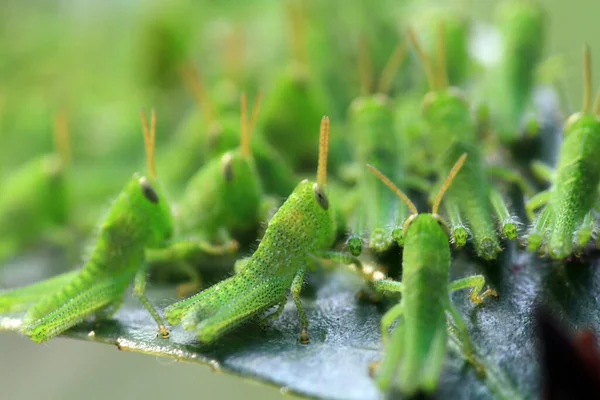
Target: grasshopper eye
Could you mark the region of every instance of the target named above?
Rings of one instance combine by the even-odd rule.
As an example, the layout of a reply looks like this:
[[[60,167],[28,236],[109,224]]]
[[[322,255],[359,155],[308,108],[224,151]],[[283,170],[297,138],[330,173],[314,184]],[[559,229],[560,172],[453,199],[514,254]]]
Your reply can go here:
[[[222,160],[222,171],[224,179],[228,182],[232,181],[234,177],[233,164],[233,158],[231,154],[232,153],[227,153],[223,155]]]
[[[151,203],[156,204],[160,201],[157,194],[148,181],[145,177],[142,177],[139,182],[142,192],[145,198],[148,199]]]
[[[320,186],[318,184],[314,184],[313,187],[313,191],[315,195],[315,198],[320,207],[325,210],[328,210],[329,206],[329,203],[327,197]]]

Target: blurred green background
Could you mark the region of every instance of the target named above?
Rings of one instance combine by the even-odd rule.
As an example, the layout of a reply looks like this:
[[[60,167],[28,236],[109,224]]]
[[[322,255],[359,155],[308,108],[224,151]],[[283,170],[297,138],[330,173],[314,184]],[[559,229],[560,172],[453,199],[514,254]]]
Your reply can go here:
[[[125,64],[134,62],[136,35],[141,28],[142,10],[163,9],[166,16],[172,9],[174,19],[184,7],[165,1],[152,0],[112,1],[77,0],[73,1],[4,1],[0,6],[0,68],[0,121],[12,129],[0,131],[0,143],[18,151],[1,152],[0,169],[23,161],[33,154],[52,147],[50,135],[40,142],[25,141],[18,132],[44,128],[38,121],[47,121],[45,130],[50,131],[51,117],[56,110],[56,101],[71,105],[85,102],[73,122],[74,131],[91,130],[95,135],[73,137],[74,151],[84,165],[91,147],[100,159],[111,153],[102,146],[119,134],[122,121],[104,117],[116,109],[123,109],[117,114],[129,119],[132,129],[138,129],[137,109],[152,106],[151,93],[141,90],[140,76],[135,73],[137,66]],[[189,365],[142,355],[118,352],[116,348],[55,338],[45,345],[36,345],[14,334],[1,334],[0,339],[0,397],[7,399],[46,398],[51,399],[210,398],[277,398],[281,396],[278,390],[212,372],[209,368]],[[597,0],[540,0],[548,12],[550,23],[547,54],[560,56],[567,97],[573,110],[581,105],[581,56],[583,43],[589,44],[596,59],[600,56],[600,26],[597,19],[600,6]],[[253,7],[259,3],[262,10],[268,9],[267,1],[222,1],[221,15],[209,14],[215,20],[214,29],[219,30],[219,18],[226,19],[231,15],[240,18],[252,14]],[[489,20],[498,1],[488,0],[470,0],[461,3],[474,9],[480,19]],[[10,121],[13,110],[28,111],[32,118]],[[141,135],[130,139],[120,156],[141,143]],[[594,63],[595,87],[600,85],[600,61]],[[122,181],[131,171],[110,170]],[[201,14],[203,2],[199,2],[195,7],[199,21],[208,17]],[[104,81],[109,74],[116,77],[117,84]],[[278,29],[272,26],[261,26],[263,30]],[[338,1],[340,7],[345,7],[346,1]],[[89,142],[98,137],[106,139]],[[163,105],[175,108],[177,104]]]

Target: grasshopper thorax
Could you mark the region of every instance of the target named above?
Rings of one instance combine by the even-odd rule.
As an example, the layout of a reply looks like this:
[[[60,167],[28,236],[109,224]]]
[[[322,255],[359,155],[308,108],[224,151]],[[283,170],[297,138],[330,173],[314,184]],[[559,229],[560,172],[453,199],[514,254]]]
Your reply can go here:
[[[573,131],[583,127],[596,125],[599,121],[597,117],[589,113],[582,112],[578,112],[571,115],[567,120],[564,127],[564,132],[565,136],[569,135]]]
[[[455,107],[468,108],[468,103],[463,93],[459,88],[453,87],[448,87],[447,89],[441,90],[431,90],[424,97],[422,105],[422,112],[425,114],[429,113],[432,109]]]
[[[351,114],[355,116],[365,112],[366,111],[375,108],[386,108],[390,106],[390,102],[388,96],[382,93],[378,93],[373,95],[367,96],[362,96],[355,99],[351,102],[350,108]]]

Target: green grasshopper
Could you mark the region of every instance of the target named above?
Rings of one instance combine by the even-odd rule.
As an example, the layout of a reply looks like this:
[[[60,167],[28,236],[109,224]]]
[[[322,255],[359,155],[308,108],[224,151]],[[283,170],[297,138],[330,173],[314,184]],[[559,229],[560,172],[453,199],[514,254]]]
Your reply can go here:
[[[10,312],[23,307],[24,303],[31,302],[20,328],[21,332],[37,343],[43,342],[61,333],[91,316],[106,318],[115,313],[122,303],[125,290],[134,280],[134,293],[156,321],[161,335],[166,338],[170,335],[161,318],[145,296],[146,274],[145,249],[163,246],[173,233],[173,220],[169,205],[165,200],[156,177],[154,158],[155,126],[156,115],[152,112],[152,123],[149,131],[146,116],[142,114],[149,177],[134,174],[116,199],[100,225],[97,239],[93,248],[82,268],[23,288],[14,289],[0,294],[0,313]]]
[[[66,170],[69,160],[69,137],[66,116],[62,110],[55,117],[54,137],[56,152],[35,159],[29,162],[16,171],[11,173],[10,177],[0,184],[2,192],[0,199],[0,263],[28,246],[45,234],[54,239],[61,236],[62,230],[68,219],[69,211],[67,187]]]
[[[199,108],[203,108],[202,118],[198,118],[199,113],[193,114],[178,133],[177,139],[171,146],[168,153],[171,164],[170,170],[171,174],[182,175],[174,179],[181,181],[183,176],[185,181],[190,180],[193,174],[191,171],[197,171],[206,161],[222,156],[228,151],[233,150],[239,146],[239,112],[229,110],[217,112],[217,106],[211,102],[205,91],[204,85],[200,76],[194,68],[188,66],[182,69],[182,75]],[[291,168],[274,148],[261,135],[257,135],[252,142],[251,149],[266,193],[282,197],[287,196],[295,186],[296,178]],[[253,118],[250,124],[254,130],[257,114],[253,114]],[[259,108],[262,96],[258,97],[255,109]],[[203,128],[202,123],[208,125]]]
[[[464,152],[470,155],[462,173],[449,192],[445,206],[450,222],[453,242],[459,247],[465,244],[470,230],[477,254],[486,259],[494,259],[500,250],[499,238],[493,219],[493,214],[498,220],[502,235],[511,240],[517,239],[517,222],[508,209],[501,195],[492,187],[487,178],[483,158],[479,150],[476,129],[468,104],[458,89],[449,87],[445,67],[444,31],[442,24],[438,26],[436,72],[432,67],[429,59],[412,30],[409,30],[409,38],[413,44],[424,66],[431,90],[425,97],[423,103],[423,117],[425,122],[428,147],[432,155],[442,155],[441,162],[436,165],[435,173],[440,180],[447,175],[455,160]]]
[[[324,98],[318,89],[314,77],[310,74],[306,61],[306,47],[303,41],[305,18],[302,14],[299,6],[294,4],[294,0],[286,1],[286,9],[291,28],[291,37],[294,59],[274,80],[273,89],[267,97],[259,126],[268,142],[277,149],[294,171],[305,170],[312,167],[316,160],[311,144],[316,139],[313,127],[318,123],[326,107]]]
[[[251,147],[251,133],[259,111],[260,99],[255,102],[250,123],[248,122],[246,94],[241,95],[241,139],[237,149],[230,150],[219,156],[213,158],[190,179],[175,209],[175,240],[166,248],[149,250],[148,258],[154,263],[176,263],[187,271],[192,281],[177,288],[180,295],[190,290],[197,290],[201,282],[199,275],[191,266],[199,258],[208,254],[221,255],[237,251],[237,242],[231,238],[239,239],[251,235],[253,239],[256,234],[256,229],[262,219],[261,210],[263,195],[259,174],[255,165]]]
[[[374,167],[369,165],[369,169],[405,203],[411,211],[411,215],[405,222],[404,231],[405,237],[402,264],[402,282],[384,279],[374,281],[373,285],[377,293],[392,292],[399,292],[403,295],[400,303],[391,308],[382,318],[381,325],[385,356],[376,377],[377,385],[384,391],[390,390],[392,386],[409,396],[419,391],[432,394],[437,387],[447,348],[447,320],[451,319],[468,355],[472,353],[470,341],[464,320],[450,299],[449,293],[460,289],[471,288],[470,299],[474,304],[480,304],[485,297],[498,294],[490,288],[480,294],[485,284],[485,278],[480,275],[475,275],[448,283],[451,263],[451,252],[449,244],[449,236],[446,223],[438,213],[442,198],[464,164],[467,154],[463,154],[451,169],[434,202],[431,214],[419,214],[414,204],[382,173]],[[395,321],[402,317],[403,321],[396,327],[390,340],[389,329]],[[477,365],[471,354],[469,361]]]
[[[328,201],[327,178],[327,157],[329,138],[329,117],[324,117],[321,122],[317,179],[316,183],[306,180],[299,184],[270,221],[263,238],[254,254],[238,262],[238,274],[214,285],[191,297],[173,304],[165,309],[164,314],[170,325],[182,324],[184,329],[194,331],[201,342],[208,343],[215,341],[229,330],[277,305],[277,309],[269,318],[277,318],[282,312],[286,302],[286,293],[290,288],[302,325],[300,340],[303,344],[309,342],[308,321],[300,300],[300,294],[306,270],[319,258],[341,260],[349,257],[328,251],[335,241],[336,223],[333,208]]]
[[[527,203],[526,208],[532,222],[528,236],[528,247],[530,251],[537,251],[541,246],[541,251],[558,260],[567,258],[575,251],[579,251],[586,246],[596,230],[595,210],[598,200],[598,186],[600,182],[600,163],[594,149],[600,148],[600,95],[596,100],[593,114],[591,110],[592,85],[591,70],[591,58],[589,49],[586,45],[584,52],[584,95],[582,112],[571,115],[567,120],[564,129],[565,138],[560,148],[557,167],[553,177],[549,177],[552,183],[550,188],[537,194]],[[544,208],[534,217],[534,211],[540,207]]]
[[[503,41],[503,47],[501,63],[498,73],[494,80],[496,84],[493,94],[492,119],[498,136],[503,143],[511,143],[517,141],[525,113],[530,103],[535,81],[535,74],[543,54],[546,31],[546,15],[538,3],[533,0],[512,0],[502,2],[499,7],[497,13]],[[531,128],[537,124],[527,123]]]
[[[355,147],[355,161],[360,165],[364,165],[370,158],[375,165],[397,180],[405,178],[403,171],[404,167],[398,154],[400,146],[394,133],[394,114],[387,93],[395,73],[405,57],[407,50],[405,45],[399,45],[392,54],[382,72],[377,87],[377,93],[371,95],[371,73],[365,41],[361,41],[359,63],[363,95],[353,101],[350,108],[350,121]],[[393,244],[390,232],[394,231],[394,237],[401,243],[401,227],[408,214],[408,210],[403,204],[399,205],[395,196],[390,196],[387,190],[383,191],[360,170],[357,179],[357,204],[352,216],[352,230],[346,244],[353,256],[361,255],[363,244],[363,233],[369,232],[369,248],[377,252],[383,252]],[[395,213],[394,217],[390,220],[390,213]]]

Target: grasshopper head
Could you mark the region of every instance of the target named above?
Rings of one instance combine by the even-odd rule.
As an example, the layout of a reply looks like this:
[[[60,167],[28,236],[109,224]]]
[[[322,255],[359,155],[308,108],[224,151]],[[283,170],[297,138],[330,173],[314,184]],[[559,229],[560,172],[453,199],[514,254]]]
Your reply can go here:
[[[317,183],[307,180],[303,180],[296,187],[282,208],[286,207],[287,212],[278,212],[284,219],[289,219],[286,224],[293,229],[293,235],[309,238],[313,245],[311,247],[321,249],[328,248],[334,243],[336,232],[336,222],[334,213],[329,201],[327,189]]]
[[[330,123],[328,117],[323,117],[321,123],[320,130],[319,157],[316,182],[305,180],[299,183],[270,223],[277,219],[286,220],[281,225],[293,230],[292,234],[296,237],[303,237],[312,243],[312,247],[322,249],[329,248],[335,240],[336,226],[336,220],[332,207],[330,206],[327,188],[327,158],[328,152]]]
[[[373,111],[389,108],[390,102],[387,96],[383,94],[374,94],[376,95],[365,96],[359,97],[353,100],[350,106],[350,112],[352,118],[360,118],[361,115],[366,114]]]
[[[173,236],[173,219],[170,207],[158,183],[145,176],[135,174],[126,187],[125,193],[128,200],[129,209],[123,211],[128,213],[135,229],[139,229],[141,235],[148,247],[160,247]]]
[[[156,115],[153,109],[151,116],[151,124],[149,128],[145,113],[140,111],[140,114],[144,136],[148,173],[148,177],[135,174],[126,186],[125,190],[119,197],[111,210],[111,214],[116,212],[115,218],[123,219],[123,225],[132,231],[132,235],[149,247],[161,247],[173,234],[173,218],[171,209],[164,195],[156,178],[155,153]]]

